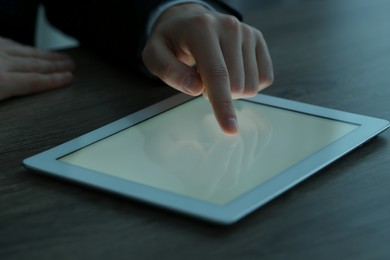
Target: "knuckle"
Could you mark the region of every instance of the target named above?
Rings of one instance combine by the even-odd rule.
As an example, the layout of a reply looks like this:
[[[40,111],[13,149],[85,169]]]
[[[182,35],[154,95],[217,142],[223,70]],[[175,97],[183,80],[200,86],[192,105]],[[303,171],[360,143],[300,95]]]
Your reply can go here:
[[[229,79],[229,75],[228,70],[225,66],[221,65],[214,65],[210,70],[208,73],[212,78],[225,79]]]
[[[244,43],[245,42],[251,42],[251,43],[256,45],[256,43],[261,42],[263,41],[259,39],[263,38],[262,37],[262,35],[260,31],[259,31],[255,28],[247,24],[243,24],[241,30]]]
[[[201,13],[193,17],[193,20],[190,22],[194,22],[194,23],[202,26],[203,27],[210,28],[215,22],[215,18],[212,14],[208,13]]]
[[[241,29],[242,27],[242,31],[244,35],[251,35],[253,32],[253,27],[252,27],[247,24],[242,24]]]
[[[187,28],[188,30],[183,31],[184,34],[193,34],[198,35],[205,32],[210,31],[211,31],[215,28],[215,24],[216,18],[209,13],[197,13],[187,18],[182,20],[182,26],[183,28]]]
[[[231,30],[238,31],[240,29],[241,23],[235,16],[230,15],[226,15],[223,20],[224,24]]]

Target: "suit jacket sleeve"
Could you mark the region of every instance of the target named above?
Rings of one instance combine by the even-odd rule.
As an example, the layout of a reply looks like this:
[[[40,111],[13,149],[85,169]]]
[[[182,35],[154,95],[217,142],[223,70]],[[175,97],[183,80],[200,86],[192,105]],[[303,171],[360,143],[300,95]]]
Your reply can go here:
[[[32,0],[0,0],[0,36],[2,37],[9,38],[22,43],[30,45],[34,45],[35,25],[38,3],[38,1]]]
[[[48,20],[55,26],[65,33],[74,37],[80,42],[81,47],[87,48],[105,56],[107,58],[132,66],[136,65],[137,69],[141,63],[140,55],[146,41],[146,26],[148,18],[152,11],[168,0],[133,0],[129,1],[117,0],[103,1],[105,0],[64,0],[56,1],[44,0]],[[241,19],[240,15],[236,11],[219,1],[207,0],[207,2],[235,15]]]

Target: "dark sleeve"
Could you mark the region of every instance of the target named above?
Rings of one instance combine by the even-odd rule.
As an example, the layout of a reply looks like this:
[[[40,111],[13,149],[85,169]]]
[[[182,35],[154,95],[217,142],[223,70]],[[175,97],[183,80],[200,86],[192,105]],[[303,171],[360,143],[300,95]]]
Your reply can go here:
[[[242,21],[243,19],[242,15],[236,10],[225,3],[221,1],[215,0],[202,0],[207,3],[208,3],[212,6],[216,8],[216,10],[222,11],[223,12],[228,13],[232,15],[237,17],[238,19]]]
[[[146,41],[146,24],[151,13],[160,5],[168,0],[133,0],[129,1],[117,0],[112,0],[108,1],[104,0],[59,0],[55,1],[51,0],[44,0],[46,11],[46,15],[51,24],[63,31],[63,32],[76,38],[80,43],[81,47],[94,51],[110,59],[115,60],[130,66],[134,66],[139,69],[141,62],[140,55]],[[219,1],[206,0],[208,2],[217,5],[228,10],[235,15],[239,14]]]
[[[50,23],[65,33],[76,38],[79,42],[81,47],[98,53],[105,56],[106,58],[121,62],[131,66],[139,62],[139,56],[141,45],[144,40],[145,25],[150,11],[160,4],[163,0],[151,0],[147,1],[137,0],[126,1],[120,0],[59,0],[55,1],[49,0],[44,0],[46,15]]]
[[[9,38],[22,43],[30,45],[34,45],[36,18],[38,4],[38,1],[32,0],[0,0],[0,36],[5,38]]]

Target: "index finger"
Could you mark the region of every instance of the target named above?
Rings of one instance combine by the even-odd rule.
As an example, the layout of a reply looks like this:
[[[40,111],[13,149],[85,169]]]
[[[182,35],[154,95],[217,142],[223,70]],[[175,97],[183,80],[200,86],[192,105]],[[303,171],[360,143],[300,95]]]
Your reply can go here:
[[[224,132],[228,134],[236,134],[238,131],[238,127],[237,118],[231,95],[230,86],[229,74],[219,42],[218,37],[211,33],[209,33],[208,37],[201,38],[192,42],[192,51],[196,61],[197,66],[206,90],[209,100],[211,104],[217,121]]]

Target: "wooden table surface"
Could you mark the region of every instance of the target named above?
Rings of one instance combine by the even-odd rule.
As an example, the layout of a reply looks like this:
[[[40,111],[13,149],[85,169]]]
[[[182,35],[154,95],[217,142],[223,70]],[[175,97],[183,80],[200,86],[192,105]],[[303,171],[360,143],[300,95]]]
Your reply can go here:
[[[21,167],[22,159],[72,139],[174,94],[174,90],[131,74],[124,68],[108,63],[85,51],[75,49],[66,51],[77,61],[76,82],[70,87],[37,95],[11,99],[0,103],[0,259],[390,259],[390,131],[386,131],[373,141],[339,160],[234,225],[223,227],[209,224],[112,195],[36,174]],[[390,0],[291,0],[237,1],[233,2],[244,15],[245,21],[260,29],[266,38],[274,63],[275,83],[263,93],[285,98],[390,120]]]

